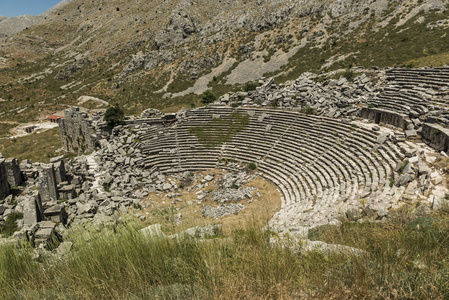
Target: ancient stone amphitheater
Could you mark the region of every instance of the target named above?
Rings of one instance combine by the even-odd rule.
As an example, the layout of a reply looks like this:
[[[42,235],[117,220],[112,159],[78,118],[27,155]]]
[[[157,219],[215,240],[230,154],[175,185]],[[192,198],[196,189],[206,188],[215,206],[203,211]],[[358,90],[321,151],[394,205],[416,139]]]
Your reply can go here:
[[[392,142],[386,140],[383,144],[377,143],[377,134],[339,120],[287,111],[244,108],[235,109],[223,107],[207,108],[186,111],[185,121],[156,134],[149,127],[148,134],[142,136],[142,148],[147,168],[168,173],[177,173],[189,170],[204,170],[218,168],[234,168],[225,162],[233,161],[244,164],[256,163],[263,176],[277,185],[282,194],[282,209],[275,217],[286,224],[305,226],[336,219],[338,213],[347,211],[363,198],[370,204],[375,205],[378,201],[392,198],[396,192],[389,185],[394,175],[396,165],[404,156]],[[234,136],[231,141],[212,147],[202,144],[188,129],[206,123],[216,118],[226,118],[234,111],[250,116],[248,127]],[[221,131],[218,126],[212,130]]]
[[[119,212],[126,213],[130,207],[139,203],[153,192],[163,201],[163,192],[182,196],[184,192],[170,176],[181,177],[190,172],[217,169],[231,171],[246,169],[250,164],[256,167],[255,174],[273,183],[281,196],[281,206],[268,225],[278,230],[305,229],[319,225],[337,223],[343,218],[356,219],[362,215],[380,219],[388,217],[389,211],[406,203],[426,209],[438,209],[447,198],[448,191],[443,170],[437,165],[438,161],[445,161],[449,147],[449,68],[421,69],[390,69],[377,71],[378,83],[374,84],[362,71],[351,83],[344,79],[313,80],[313,74],[305,74],[290,84],[275,85],[272,79],[262,80],[256,91],[227,94],[208,106],[180,111],[175,114],[163,114],[153,108],[143,112],[140,117],[128,117],[123,125],[111,129],[104,123],[102,112],[89,115],[78,108],[66,110],[65,119],[59,121],[63,146],[68,151],[93,153],[62,164],[61,158],[55,159],[51,165],[32,164],[26,160],[14,169],[0,159],[0,176],[7,177],[20,173],[26,179],[30,197],[20,197],[19,206],[24,207],[25,225],[31,226],[49,216],[62,223],[99,223],[109,221]],[[8,196],[8,186],[0,187],[0,196]],[[202,206],[203,195],[196,203]],[[60,203],[61,194],[67,202]]]
[[[344,79],[330,80],[319,86],[303,76],[289,85],[276,86],[271,79],[261,81],[261,87],[251,93],[238,93],[226,95],[207,107],[180,111],[176,114],[163,115],[150,109],[150,115],[144,113],[140,118],[129,118],[123,128],[116,128],[113,135],[128,137],[128,143],[115,142],[108,145],[100,126],[96,125],[96,134],[89,134],[98,142],[86,141],[89,145],[96,144],[109,151],[105,163],[110,162],[120,149],[133,159],[134,167],[125,170],[140,181],[142,176],[131,170],[137,166],[147,171],[145,177],[154,174],[178,174],[188,171],[219,169],[231,170],[253,163],[261,176],[275,184],[282,197],[282,206],[270,222],[274,226],[284,228],[307,227],[336,222],[343,216],[367,207],[381,216],[388,214],[388,210],[400,206],[405,199],[411,200],[425,199],[431,208],[443,196],[445,189],[435,177],[441,177],[437,170],[429,166],[442,151],[448,151],[447,104],[449,97],[449,68],[428,69],[389,69],[381,72],[386,79],[374,88],[363,73],[350,84]],[[234,115],[245,117],[246,122],[241,131],[231,132]],[[191,129],[203,127],[211,141],[205,142]],[[108,173],[126,168],[125,156]],[[270,101],[275,101],[282,109],[272,109]],[[326,117],[331,109],[339,118]],[[327,89],[332,89],[326,100],[322,93]],[[115,186],[124,186],[118,178]],[[353,102],[351,96],[362,100]]]

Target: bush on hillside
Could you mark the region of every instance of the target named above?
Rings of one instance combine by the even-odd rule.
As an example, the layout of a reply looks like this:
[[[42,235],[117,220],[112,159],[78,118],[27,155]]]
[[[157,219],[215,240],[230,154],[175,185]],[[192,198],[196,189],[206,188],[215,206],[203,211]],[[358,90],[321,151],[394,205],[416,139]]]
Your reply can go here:
[[[216,95],[210,90],[207,90],[203,92],[201,96],[203,105],[204,104],[209,104],[213,102],[217,99]]]
[[[244,87],[244,90],[245,92],[254,91],[256,90],[257,86],[255,83],[251,82],[247,82]]]
[[[123,123],[124,117],[124,111],[116,104],[117,105],[108,108],[105,113],[104,118],[108,125],[112,127],[112,128]]]

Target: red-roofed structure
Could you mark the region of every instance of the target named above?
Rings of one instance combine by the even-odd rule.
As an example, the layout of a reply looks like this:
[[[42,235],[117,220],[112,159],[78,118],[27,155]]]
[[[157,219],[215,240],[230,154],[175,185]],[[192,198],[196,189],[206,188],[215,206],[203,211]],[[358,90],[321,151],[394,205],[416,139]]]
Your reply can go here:
[[[59,118],[64,119],[64,118],[65,117],[56,115],[52,115],[47,118],[50,122],[55,123],[57,123],[57,121]]]

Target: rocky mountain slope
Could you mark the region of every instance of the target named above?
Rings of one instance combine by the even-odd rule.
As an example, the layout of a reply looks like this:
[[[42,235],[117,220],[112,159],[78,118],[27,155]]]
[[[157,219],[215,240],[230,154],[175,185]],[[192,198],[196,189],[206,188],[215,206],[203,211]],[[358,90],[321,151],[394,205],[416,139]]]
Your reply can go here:
[[[66,0],[63,0],[55,6],[43,14],[38,16],[27,15],[23,15],[15,17],[9,17],[0,16],[0,38],[4,38],[13,35],[22,31],[32,26],[41,22],[47,18],[51,14],[55,13],[65,5],[70,2]]]
[[[449,24],[447,0],[408,1],[366,0],[310,0],[292,1],[238,0],[234,1],[176,0],[172,1],[72,0],[49,11],[34,25],[8,38],[0,47],[0,80],[4,82],[0,97],[9,101],[0,110],[0,117],[17,119],[17,115],[10,112],[37,105],[42,112],[75,103],[80,95],[89,95],[110,101],[120,101],[130,113],[136,113],[149,106],[163,108],[197,105],[199,97],[195,95],[212,88],[217,95],[241,88],[245,83],[256,81],[262,76],[275,76],[277,83],[295,79],[304,71],[317,72],[348,69],[353,66],[362,66],[366,68],[400,65],[443,65],[449,62],[447,28]],[[36,117],[36,113],[25,111],[18,119]]]
[[[0,37],[6,37],[22,31],[28,27],[29,27],[36,23],[40,18],[39,16],[22,15],[22,16],[8,18],[6,17],[1,17],[0,20]]]

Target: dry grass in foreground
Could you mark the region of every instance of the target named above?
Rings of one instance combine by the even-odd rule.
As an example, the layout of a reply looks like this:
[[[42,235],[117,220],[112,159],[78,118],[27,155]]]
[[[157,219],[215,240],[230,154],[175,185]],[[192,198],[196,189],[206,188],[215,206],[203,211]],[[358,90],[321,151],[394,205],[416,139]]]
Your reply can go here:
[[[0,247],[0,299],[324,299],[447,299],[449,295],[449,215],[418,215],[404,209],[393,214],[390,224],[368,223],[344,223],[339,226],[324,226],[312,231],[310,238],[349,245],[366,250],[370,254],[362,256],[312,252],[302,254],[269,244],[271,233],[260,229],[256,222],[247,222],[245,226],[226,235],[206,240],[149,238],[140,234],[138,225],[131,222],[98,232],[85,232],[85,229],[73,230],[67,239],[73,242],[72,254],[61,259],[45,259],[39,263],[33,261],[30,247],[13,245]]]

